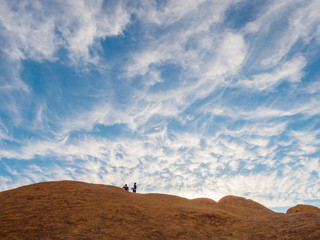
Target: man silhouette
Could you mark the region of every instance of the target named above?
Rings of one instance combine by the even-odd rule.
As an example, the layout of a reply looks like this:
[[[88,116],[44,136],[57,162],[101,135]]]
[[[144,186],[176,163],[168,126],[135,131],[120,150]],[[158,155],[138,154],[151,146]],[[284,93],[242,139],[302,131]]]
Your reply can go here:
[[[127,191],[129,191],[129,188],[126,183],[122,188]]]
[[[132,190],[135,194],[136,193],[136,189],[137,189],[136,183],[135,182],[132,188]]]

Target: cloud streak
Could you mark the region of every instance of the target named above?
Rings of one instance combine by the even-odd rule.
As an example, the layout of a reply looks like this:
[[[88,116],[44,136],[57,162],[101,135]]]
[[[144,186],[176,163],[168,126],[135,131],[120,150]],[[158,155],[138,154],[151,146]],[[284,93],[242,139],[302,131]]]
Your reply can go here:
[[[0,17],[4,39],[7,45],[5,51],[9,57],[15,60],[26,59],[31,59],[37,61],[49,60],[50,61],[56,61],[58,57],[57,52],[60,49],[65,49],[69,52],[69,57],[72,61],[76,62],[80,61],[97,63],[95,53],[93,47],[98,44],[98,39],[114,36],[121,34],[128,23],[130,16],[128,12],[124,10],[121,2],[115,6],[114,11],[107,14],[101,11],[103,8],[103,1],[88,2],[86,1],[69,1],[65,3],[58,1],[54,2],[32,1],[9,2],[3,1]]]

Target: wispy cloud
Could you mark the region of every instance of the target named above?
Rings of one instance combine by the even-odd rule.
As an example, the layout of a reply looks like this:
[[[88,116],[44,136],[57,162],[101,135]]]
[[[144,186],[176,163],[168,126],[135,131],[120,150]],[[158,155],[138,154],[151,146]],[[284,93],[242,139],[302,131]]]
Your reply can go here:
[[[269,90],[273,90],[276,86],[280,84],[284,81],[293,82],[300,82],[303,75],[303,69],[306,65],[305,58],[300,56],[293,59],[284,63],[271,72],[270,73],[270,69],[267,73],[257,74],[259,75],[253,75],[253,79],[247,80],[240,80],[238,84],[245,87],[254,89],[260,91]]]
[[[0,16],[0,20],[2,27],[2,35],[5,39],[5,50],[10,58],[18,60],[23,59],[31,59],[37,61],[41,61],[45,60],[54,61],[58,59],[58,49],[66,49],[71,60],[75,61],[92,62],[96,62],[96,58],[95,45],[99,44],[99,40],[109,36],[114,36],[122,34],[123,30],[130,20],[130,15],[123,7],[120,1],[114,9],[106,14],[104,11],[103,1],[88,2],[84,1],[53,2],[33,1],[29,1],[11,2],[3,1]]]

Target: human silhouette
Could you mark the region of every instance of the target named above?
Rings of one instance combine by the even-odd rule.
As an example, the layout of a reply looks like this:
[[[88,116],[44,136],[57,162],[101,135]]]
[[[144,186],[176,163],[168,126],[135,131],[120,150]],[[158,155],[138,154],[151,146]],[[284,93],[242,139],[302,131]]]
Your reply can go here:
[[[126,183],[122,188],[127,191],[129,191],[129,188]]]
[[[132,190],[135,194],[136,193],[136,189],[137,189],[136,183],[135,182],[132,188]]]

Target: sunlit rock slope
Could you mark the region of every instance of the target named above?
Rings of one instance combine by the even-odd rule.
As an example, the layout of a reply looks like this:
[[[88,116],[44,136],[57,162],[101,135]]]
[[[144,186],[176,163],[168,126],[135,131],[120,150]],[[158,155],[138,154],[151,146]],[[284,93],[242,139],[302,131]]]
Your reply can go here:
[[[288,214],[276,213],[258,203],[241,197],[227,196],[216,202],[212,200],[203,198],[191,200],[171,195],[157,194],[143,194],[127,192],[118,187],[70,181],[40,183],[22,187],[0,193],[0,239],[84,239],[200,239],[320,239],[320,211],[317,207],[300,205],[288,210]]]

